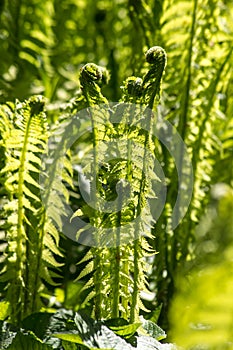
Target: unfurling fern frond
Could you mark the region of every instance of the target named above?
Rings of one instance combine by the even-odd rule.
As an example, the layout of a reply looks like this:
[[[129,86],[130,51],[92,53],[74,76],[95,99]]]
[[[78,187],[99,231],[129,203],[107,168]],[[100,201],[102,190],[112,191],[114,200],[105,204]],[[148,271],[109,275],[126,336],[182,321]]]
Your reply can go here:
[[[152,109],[153,107],[155,98],[159,99],[161,79],[166,65],[166,52],[160,47],[156,46],[149,49],[146,54],[147,62],[151,64],[151,66],[148,72],[144,77],[142,83],[142,91],[141,104]],[[133,276],[134,280],[130,318],[131,322],[136,322],[140,308],[140,290],[146,290],[145,286],[146,282],[144,270],[144,255],[146,255],[146,250],[144,250],[145,245],[144,238],[139,236],[137,231],[135,232],[133,249],[134,261],[134,269]],[[138,200],[135,213],[136,217],[141,213],[144,200],[143,197],[147,195],[149,190],[147,182],[147,176],[149,177],[150,171],[150,162],[148,162],[148,147],[150,150],[150,144],[153,144],[150,133],[153,123],[153,113],[149,110],[149,117],[144,129],[148,130],[145,132],[143,144],[144,152],[143,156],[141,160],[143,165],[140,183],[140,190],[138,194]],[[151,170],[154,170],[152,165]]]
[[[60,267],[59,263],[54,259],[53,254],[62,255],[57,247],[58,238],[50,228],[50,224],[47,220],[40,196],[39,176],[41,171],[41,155],[45,152],[48,135],[48,127],[44,110],[44,99],[40,96],[35,96],[22,103],[17,100],[8,118],[9,112],[5,106],[1,106],[1,146],[4,151],[4,166],[1,171],[1,176],[5,191],[5,195],[2,215],[4,222],[4,229],[8,245],[5,254],[4,268],[1,274],[1,282],[7,282],[6,299],[11,305],[11,319],[19,323],[27,315],[40,309],[40,293],[44,287],[43,280],[53,284],[49,267]]]
[[[93,152],[90,159],[87,155],[86,160],[88,172],[95,175],[95,187],[91,188],[95,209],[85,204],[81,209],[82,214],[89,218],[90,222],[95,228],[95,246],[88,252],[87,265],[77,279],[82,278],[90,274],[90,278],[83,289],[91,289],[85,301],[86,302],[94,297],[94,312],[96,318],[121,317],[128,319],[133,323],[138,320],[140,310],[146,310],[142,303],[140,295],[141,291],[148,291],[146,277],[147,265],[144,257],[155,253],[151,249],[144,235],[150,236],[150,231],[153,220],[148,203],[148,199],[151,195],[155,197],[152,186],[152,180],[158,181],[154,167],[154,151],[155,145],[150,133],[155,121],[152,110],[155,98],[159,100],[161,78],[166,64],[166,52],[161,48],[157,46],[150,49],[146,55],[147,60],[150,65],[149,72],[142,78],[130,77],[124,82],[122,102],[113,106],[108,105],[100,90],[102,76],[102,68],[94,65],[86,65],[81,72],[81,82],[83,93],[91,108],[98,103],[106,103],[101,107],[88,109],[91,120],[92,132]],[[114,203],[114,210],[107,211],[101,201],[100,194],[105,204]],[[76,214],[80,213],[80,208]]]
[[[101,90],[101,86],[109,81],[109,74],[107,70],[99,66],[98,66],[93,63],[89,63],[87,64],[81,68],[80,81],[83,93],[83,94],[87,100],[89,106],[94,106],[92,105],[103,103],[107,103],[107,99],[102,95]]]

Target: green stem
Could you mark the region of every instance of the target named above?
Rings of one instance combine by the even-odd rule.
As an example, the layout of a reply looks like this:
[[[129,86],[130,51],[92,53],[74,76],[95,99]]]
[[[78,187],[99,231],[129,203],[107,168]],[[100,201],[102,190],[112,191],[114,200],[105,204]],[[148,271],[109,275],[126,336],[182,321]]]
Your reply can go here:
[[[151,64],[151,67],[146,75],[144,76],[142,86],[142,103],[147,105],[152,111],[155,99],[159,100],[160,94],[160,89],[161,81],[166,63],[166,52],[160,47],[156,46],[149,49],[146,54],[146,61]],[[138,302],[140,298],[140,292],[139,288],[140,282],[140,273],[144,273],[144,271],[140,271],[140,263],[142,247],[139,229],[138,226],[135,231],[133,248],[134,260],[134,270],[133,274],[134,278],[133,287],[130,320],[132,323],[136,321],[138,317],[139,309]],[[145,135],[144,146],[143,166],[140,184],[140,191],[138,196],[138,200],[135,216],[136,217],[142,214],[143,204],[147,190],[146,177],[148,173],[147,168],[147,162],[149,150],[149,145],[152,143],[150,129],[151,131],[153,113],[151,112],[149,116],[146,119],[145,131],[146,129],[147,131]]]
[[[119,247],[119,246],[115,248],[114,249],[114,270],[112,271],[111,272],[113,280],[113,294],[112,313],[112,318],[118,318],[119,316],[119,311],[120,291],[120,267],[121,251]]]
[[[119,192],[118,206],[117,210],[117,217],[116,238],[116,248],[114,248],[114,262],[113,283],[113,297],[112,314],[112,318],[117,318],[121,315],[119,315],[120,291],[120,274],[121,256],[122,254],[120,246],[121,242],[121,227],[122,215],[121,208],[122,210],[122,205],[123,187]]]
[[[25,296],[23,290],[24,289],[23,272],[24,267],[23,265],[23,261],[25,258],[24,253],[24,246],[26,243],[26,235],[24,227],[24,205],[23,201],[24,195],[24,182],[25,166],[27,150],[28,139],[29,135],[32,116],[29,117],[27,123],[24,136],[23,146],[20,158],[20,163],[18,175],[18,204],[17,217],[18,215],[17,224],[17,240],[16,255],[17,259],[16,263],[17,277],[19,285],[18,288],[20,289],[14,294],[18,294],[17,299],[21,301],[21,306],[18,308],[18,304],[14,305],[16,308],[15,314],[16,312],[18,322],[20,322],[22,318],[25,305]]]
[[[45,233],[45,227],[44,227],[46,220],[46,213],[44,209],[42,209],[41,217],[40,222],[37,229],[37,241],[36,248],[37,252],[36,261],[36,265],[35,272],[36,270],[35,276],[31,276],[34,278],[34,285],[32,293],[31,313],[37,311],[37,296],[40,284],[40,277],[39,272],[41,268],[42,262],[42,255],[44,246],[43,242]],[[29,244],[29,248],[30,250],[30,246]]]
[[[140,253],[142,249],[141,244],[141,238],[139,238],[140,232],[138,226],[135,231],[134,238],[133,250],[134,260],[134,265],[133,278],[134,276],[133,286],[132,299],[130,317],[130,322],[133,323],[137,321],[139,309],[138,302],[140,298],[140,292],[139,288],[140,280]],[[143,163],[142,175],[140,185],[140,191],[138,197],[138,201],[135,216],[136,218],[140,215],[143,208],[143,200],[145,196],[146,190],[146,185],[147,163],[147,159],[148,149],[147,149],[150,138],[149,132],[145,135]],[[151,125],[151,115],[148,124]]]
[[[139,255],[139,250],[141,249],[140,240],[135,238],[133,246],[134,265],[133,276],[134,276],[133,287],[132,297],[130,313],[130,323],[134,323],[137,319],[138,318],[138,314],[139,308],[138,309],[139,294],[140,292],[138,287],[139,281],[140,270],[139,267],[140,256]],[[138,234],[138,233],[139,232],[135,233]]]
[[[96,293],[95,300],[95,316],[96,320],[101,319],[102,303],[101,281],[102,279],[102,267],[101,252],[101,248],[93,248],[94,252],[94,269],[95,273],[94,273],[95,295]],[[98,175],[98,157],[97,153],[98,141],[98,132],[95,123],[93,114],[91,112],[91,117],[93,137],[92,139],[93,145],[93,155],[92,170],[92,174]],[[100,226],[100,219],[97,214],[95,209],[92,221],[93,224],[96,229],[95,240],[97,247],[99,247],[100,243],[99,231],[98,229]],[[97,202],[97,198],[96,191],[98,191],[98,178],[96,184],[96,190],[93,194],[94,196],[94,200],[95,206]]]
[[[122,311],[122,318],[128,320],[129,316],[130,316],[128,311],[129,307],[129,298],[127,297],[129,293],[129,289],[128,285],[129,283],[126,277],[123,277],[123,284],[122,293],[123,295],[122,300],[122,304],[124,311]],[[122,261],[123,259],[122,267],[122,271],[124,275],[127,276],[129,276],[129,261],[128,263],[129,255],[129,250],[128,246],[125,246],[125,248],[122,254]]]
[[[159,100],[161,80],[166,64],[166,52],[160,47],[156,46],[149,49],[146,54],[146,60],[151,66],[148,72],[144,77],[143,80],[135,77],[129,77],[125,82],[123,89],[124,94],[123,97],[123,101],[135,103],[148,107],[152,110],[154,105],[155,97]],[[141,271],[142,243],[140,236],[140,228],[136,227],[134,232],[133,255],[134,262],[133,275],[133,289],[131,298],[130,313],[130,322],[133,323],[139,318],[140,285],[142,285],[144,281],[144,271]],[[147,168],[147,163],[150,146],[152,143],[150,132],[152,125],[152,120],[153,114],[151,111],[150,115],[147,113],[145,129],[146,130],[144,142],[144,147],[143,164],[140,183],[140,192],[139,190],[137,205],[135,209],[134,218],[140,216],[144,205],[147,188],[146,178],[148,173]],[[127,172],[128,180],[132,180],[133,173],[130,160],[132,150],[130,140],[128,140],[128,157]],[[128,266],[125,265],[126,273],[128,273]]]
[[[94,64],[86,64],[81,71],[80,81],[82,86],[82,90],[85,97],[87,101],[88,106],[93,107],[101,103],[107,103],[107,100],[103,96],[101,92],[100,85],[108,79],[107,71],[100,67]],[[102,284],[103,269],[102,248],[100,248],[100,240],[101,222],[101,218],[95,209],[91,220],[92,224],[95,228],[95,243],[98,248],[92,248],[94,259],[94,272],[95,300],[94,311],[96,320],[101,319],[102,315]],[[91,165],[91,171],[96,179],[99,171],[98,166],[98,141],[99,137],[98,130],[98,126],[95,122],[95,116],[93,112],[90,107],[89,111],[91,120],[92,132],[93,156],[93,161]],[[98,198],[97,197],[97,192],[99,192],[99,183],[97,178],[96,180],[96,187],[94,193],[92,193],[95,206],[96,206]]]

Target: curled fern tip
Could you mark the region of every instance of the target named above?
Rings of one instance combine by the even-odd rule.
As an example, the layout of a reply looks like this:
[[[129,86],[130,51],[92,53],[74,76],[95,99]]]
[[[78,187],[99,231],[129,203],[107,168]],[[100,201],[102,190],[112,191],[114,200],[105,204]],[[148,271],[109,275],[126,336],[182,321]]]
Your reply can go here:
[[[165,66],[166,62],[166,58],[167,56],[165,51],[162,47],[158,46],[153,46],[147,51],[145,57],[146,55],[146,61],[151,64],[154,64],[158,62],[158,61],[164,64]]]
[[[108,71],[104,68],[97,65],[93,63],[88,63],[82,67],[81,70],[80,80],[82,85],[88,84],[94,81],[95,82],[99,85],[105,84],[107,83],[109,79],[109,75]]]
[[[29,98],[28,103],[31,109],[31,115],[37,115],[44,110],[45,102],[45,98],[41,95],[36,95]]]
[[[143,83],[142,79],[137,77],[132,76],[128,78],[127,78],[124,84],[123,89],[125,93],[127,93],[132,96],[136,97],[140,97],[142,94],[142,87]]]

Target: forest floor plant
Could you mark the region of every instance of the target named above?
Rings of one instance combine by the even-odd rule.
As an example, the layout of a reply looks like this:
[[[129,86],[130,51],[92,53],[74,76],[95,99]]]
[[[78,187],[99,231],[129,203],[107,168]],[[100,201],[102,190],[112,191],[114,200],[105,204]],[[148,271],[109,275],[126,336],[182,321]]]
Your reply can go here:
[[[8,103],[1,106],[0,122],[2,159],[1,182],[3,189],[1,219],[3,223],[2,227],[7,245],[3,244],[4,253],[2,263],[1,281],[2,285],[1,320],[1,349],[19,349],[29,348],[46,349],[92,349],[96,348],[127,349],[171,349],[172,345],[163,345],[157,341],[167,336],[158,326],[140,316],[140,310],[148,311],[141,302],[141,292],[149,292],[146,279],[147,269],[146,257],[155,254],[148,243],[146,236],[150,237],[150,231],[153,219],[147,199],[155,196],[151,180],[159,181],[159,177],[155,174],[154,152],[156,143],[150,133],[156,120],[155,114],[152,110],[159,101],[161,80],[166,63],[166,52],[160,47],[156,46],[147,51],[146,59],[150,66],[143,78],[131,77],[126,80],[122,89],[122,100],[116,104],[110,104],[101,92],[101,85],[106,82],[108,74],[106,70],[94,64],[87,64],[81,69],[80,80],[83,93],[74,100],[71,109],[62,114],[55,125],[48,126],[43,97],[35,96],[24,102]],[[79,263],[87,265],[81,270],[77,280],[89,276],[89,280],[84,284],[83,291],[88,290],[83,306],[90,305],[90,301],[94,298],[93,313],[94,321],[82,314],[64,310],[57,313],[48,313],[45,304],[42,309],[42,296],[57,285],[61,277],[59,273],[60,261],[63,257],[59,242],[59,235],[69,236],[68,230],[73,221],[82,215],[89,222],[76,233],[74,240],[91,236],[92,241],[91,248]],[[64,218],[69,204],[70,190],[75,188],[73,180],[79,142],[70,144],[69,136],[76,132],[75,126],[87,131],[85,122],[81,118],[84,107],[87,113],[91,127],[88,144],[92,149],[91,156],[85,155],[87,163],[86,167],[91,175],[90,196],[92,200],[79,207],[68,220]],[[106,203],[115,203],[114,210],[103,210]],[[130,191],[130,195],[125,208],[125,197]],[[11,323],[23,329],[12,328]],[[83,137],[87,137],[86,133],[81,133]],[[136,161],[133,152],[137,152]],[[100,157],[104,150],[104,158]],[[78,123],[72,125],[72,120]],[[39,328],[34,323],[41,324]]]

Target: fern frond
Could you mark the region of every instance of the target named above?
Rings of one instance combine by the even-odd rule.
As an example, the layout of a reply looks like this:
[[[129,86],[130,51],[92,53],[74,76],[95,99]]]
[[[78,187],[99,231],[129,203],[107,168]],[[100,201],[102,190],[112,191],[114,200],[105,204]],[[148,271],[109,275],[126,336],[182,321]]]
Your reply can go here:
[[[2,272],[1,280],[7,282],[6,298],[12,305],[11,319],[19,322],[27,315],[40,309],[40,292],[44,288],[43,279],[54,285],[48,267],[60,267],[52,254],[61,255],[58,246],[58,238],[53,228],[50,233],[45,231],[49,226],[41,201],[40,192],[39,176],[41,171],[41,156],[45,150],[48,136],[48,127],[44,110],[44,99],[40,96],[35,96],[22,103],[16,101],[12,114],[4,128],[1,126],[2,144],[5,156],[5,165],[1,171],[1,176],[4,180],[3,184],[6,192],[6,198],[3,212],[6,222],[5,229],[8,245],[5,254],[5,266]],[[6,115],[4,107],[1,113],[1,125]]]
[[[96,65],[93,63],[89,63],[82,67],[80,77],[80,81],[82,88],[83,93],[85,97],[87,100],[89,106],[97,105],[101,103],[107,103],[107,99],[103,97],[102,93],[101,92],[101,85],[108,82],[109,76],[109,75],[107,70],[101,67]]]
[[[39,91],[49,98],[52,98],[56,87],[56,83],[53,78],[54,70],[51,60],[52,49],[55,42],[55,37],[53,33],[53,24],[54,8],[52,3],[39,3],[32,1],[29,6],[23,1],[19,2],[16,0],[10,1],[4,1],[1,22],[1,30],[4,30],[9,39],[7,44],[5,38],[1,38],[1,44],[3,51],[3,59],[5,71],[1,69],[1,77],[6,72],[13,70],[13,78],[1,80],[1,89],[6,100],[13,99],[17,96],[18,98],[22,99],[36,92],[34,88],[40,86]]]
[[[165,147],[161,146],[161,150],[157,149],[160,162],[164,162],[166,171],[166,178],[170,179],[168,185],[167,202],[166,209],[156,225],[154,232],[156,237],[154,246],[156,250],[161,252],[155,260],[154,267],[159,293],[159,303],[163,303],[165,308],[163,314],[167,314],[165,303],[172,297],[174,286],[173,275],[186,259],[195,259],[193,248],[195,240],[195,228],[206,207],[209,200],[209,190],[214,180],[215,170],[220,159],[221,149],[221,144],[219,135],[224,123],[219,93],[225,90],[227,83],[225,76],[229,76],[229,70],[232,53],[232,45],[229,45],[230,33],[219,21],[221,10],[217,1],[213,0],[207,0],[202,3],[195,0],[191,1],[174,1],[164,1],[164,9],[161,21],[161,37],[163,45],[169,54],[169,63],[164,80],[164,92],[162,100],[163,116],[171,121],[176,127],[187,147],[193,166],[194,184],[193,197],[186,216],[174,231],[171,224],[174,199],[180,190],[177,178],[175,165]],[[188,189],[191,185],[185,177],[185,168],[183,178]],[[184,167],[182,156],[182,150],[180,150],[180,162],[179,166]],[[222,37],[223,41],[220,45],[218,36]]]
[[[94,265],[93,261],[90,261],[80,273],[76,279],[75,282],[81,279],[87,275],[93,272],[94,266]]]
[[[161,80],[166,61],[166,53],[159,47],[154,47],[147,52],[147,59],[150,64],[150,69],[143,79],[131,77],[124,82],[122,101],[139,103],[143,106],[138,106],[122,103],[112,107],[110,114],[108,109],[104,110],[99,109],[99,113],[90,113],[93,128],[92,135],[94,153],[89,157],[85,157],[87,165],[85,169],[87,173],[98,174],[97,183],[91,190],[96,196],[95,203],[97,203],[97,191],[107,203],[115,201],[115,206],[113,212],[104,212],[104,206],[98,202],[98,211],[92,209],[88,206],[83,206],[77,211],[89,217],[91,223],[96,229],[96,242],[97,248],[91,248],[91,253],[83,258],[87,265],[80,273],[78,279],[92,272],[92,277],[83,288],[93,288],[89,297],[94,297],[95,318],[119,317],[130,318],[131,322],[135,322],[139,316],[140,308],[145,309],[140,299],[140,292],[149,290],[145,276],[146,266],[145,256],[152,254],[150,247],[142,235],[150,235],[151,224],[153,220],[147,200],[150,195],[154,195],[152,182],[160,180],[154,172],[154,150],[155,146],[149,132],[152,126],[152,112],[147,112],[146,107],[153,107],[155,98],[159,98]],[[93,65],[84,66],[81,76],[82,90],[90,106],[105,101],[96,82],[101,76],[101,69]],[[101,171],[98,167],[102,154],[107,156],[112,160],[102,163]],[[121,179],[124,179],[130,183],[130,191],[123,183]],[[143,120],[147,121],[146,130],[142,129]],[[111,231],[111,238],[106,232]],[[132,240],[136,243],[128,244]],[[91,162],[92,167],[87,163]],[[119,119],[119,123],[115,122]],[[130,195],[130,199],[126,198]]]

